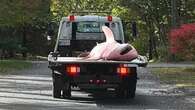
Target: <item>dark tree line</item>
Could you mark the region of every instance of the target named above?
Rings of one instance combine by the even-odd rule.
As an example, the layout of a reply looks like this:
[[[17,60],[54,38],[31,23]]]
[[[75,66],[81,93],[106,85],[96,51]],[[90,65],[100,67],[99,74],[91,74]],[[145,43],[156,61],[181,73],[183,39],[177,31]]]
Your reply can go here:
[[[24,57],[29,53],[31,55],[47,55],[48,49],[49,47],[46,40],[46,31],[48,27],[48,24],[53,23],[56,25],[56,32],[58,23],[63,16],[67,16],[73,14],[72,12],[79,11],[105,11],[110,12],[110,14],[114,16],[119,16],[123,20],[124,24],[125,35],[126,39],[136,47],[139,53],[143,55],[147,55],[151,59],[168,59],[169,55],[169,42],[168,33],[173,27],[174,20],[178,26],[182,24],[195,22],[195,8],[194,10],[195,0],[27,0],[7,0],[1,0],[0,5],[0,56],[9,56],[11,57],[21,52]],[[133,37],[131,29],[132,22],[136,22],[138,29],[138,33],[137,37]],[[105,15],[107,14],[100,13],[98,15]],[[175,6],[175,9],[173,6],[173,1]],[[173,19],[175,16],[175,20]]]
[[[50,15],[51,17],[50,11],[50,7],[51,1],[47,0],[27,0],[29,1],[23,0],[1,0],[0,7],[0,56],[3,57],[13,57],[18,53],[22,53],[22,56],[25,57],[27,56],[27,53],[34,54],[44,54],[43,49],[41,50],[39,49],[44,47],[45,45],[42,43],[44,42],[43,37],[49,21],[50,23]]]

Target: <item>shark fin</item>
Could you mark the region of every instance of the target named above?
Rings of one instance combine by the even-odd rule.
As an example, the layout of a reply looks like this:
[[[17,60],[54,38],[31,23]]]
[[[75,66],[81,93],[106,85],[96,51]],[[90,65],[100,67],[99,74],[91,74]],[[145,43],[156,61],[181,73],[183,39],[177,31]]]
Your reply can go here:
[[[112,30],[106,26],[102,26],[102,30],[104,33],[106,38],[106,42],[115,42],[114,36]]]

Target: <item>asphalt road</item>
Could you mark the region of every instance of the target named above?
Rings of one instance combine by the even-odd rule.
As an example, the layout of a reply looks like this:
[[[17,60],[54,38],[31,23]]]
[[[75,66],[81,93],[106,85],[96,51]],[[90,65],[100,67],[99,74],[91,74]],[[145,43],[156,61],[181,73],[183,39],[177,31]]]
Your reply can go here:
[[[52,96],[52,86],[51,71],[47,67],[47,62],[35,62],[32,69],[15,72],[9,75],[0,75],[0,110],[81,110],[79,109],[88,110],[96,110],[113,109],[119,110],[123,109],[130,110],[141,110],[145,109],[150,110],[166,110],[170,109],[177,110],[195,110],[195,95],[186,93],[182,90],[178,89],[171,85],[164,85],[160,84],[158,79],[152,76],[148,68],[140,68],[138,75],[140,79],[138,81],[136,95],[135,99],[117,99],[112,92],[106,93],[92,94],[77,90],[77,89],[73,91],[73,98],[69,99],[54,99]]]

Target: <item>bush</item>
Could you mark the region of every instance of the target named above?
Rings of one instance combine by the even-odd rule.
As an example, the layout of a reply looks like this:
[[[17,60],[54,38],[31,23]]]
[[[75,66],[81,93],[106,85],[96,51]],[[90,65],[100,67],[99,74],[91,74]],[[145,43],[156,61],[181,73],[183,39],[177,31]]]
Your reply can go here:
[[[180,26],[180,27],[176,29],[172,29],[169,34],[170,40],[170,52],[176,56],[178,58],[182,60],[189,60],[187,61],[195,60],[195,23],[191,24],[184,24]]]

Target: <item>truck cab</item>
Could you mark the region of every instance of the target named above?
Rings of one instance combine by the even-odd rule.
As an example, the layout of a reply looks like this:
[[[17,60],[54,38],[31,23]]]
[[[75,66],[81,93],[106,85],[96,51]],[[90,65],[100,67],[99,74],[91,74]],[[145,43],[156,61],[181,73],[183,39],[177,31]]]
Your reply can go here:
[[[120,43],[124,43],[124,37],[122,23],[120,19],[121,18],[109,16],[89,16],[91,15],[83,16],[75,16],[71,15],[73,16],[63,17],[60,23],[58,36],[54,52],[59,52],[60,56],[72,57],[76,56],[81,52],[85,52],[89,51],[98,43],[105,41],[105,37],[104,34],[101,29],[102,26],[107,26],[112,30],[115,37],[115,40],[119,42]]]
[[[83,52],[88,52],[95,46],[100,43],[105,41],[105,36],[101,29],[102,26],[108,26],[113,32],[116,41],[120,43],[125,43],[124,39],[123,28],[122,24],[121,19],[117,17],[107,16],[100,16],[89,15],[85,16],[73,16],[63,17],[60,23],[59,29],[55,47],[54,52],[52,52],[48,55],[49,67],[52,71],[53,87],[53,98],[70,98],[71,96],[72,87],[77,87],[81,90],[106,90],[113,89],[118,97],[129,98],[134,98],[136,89],[137,77],[137,68],[139,65],[144,63],[139,61],[135,59],[134,61],[123,61],[101,60],[87,60],[80,57],[76,57]]]

